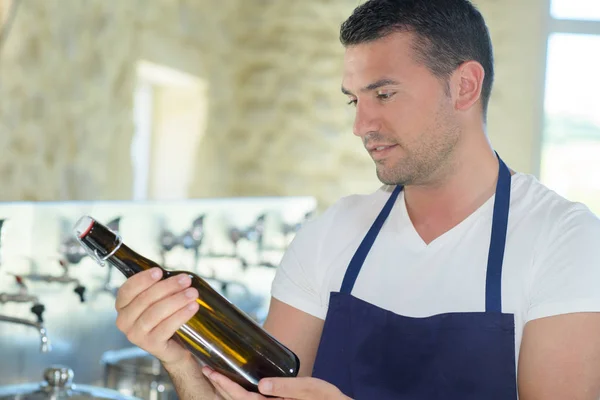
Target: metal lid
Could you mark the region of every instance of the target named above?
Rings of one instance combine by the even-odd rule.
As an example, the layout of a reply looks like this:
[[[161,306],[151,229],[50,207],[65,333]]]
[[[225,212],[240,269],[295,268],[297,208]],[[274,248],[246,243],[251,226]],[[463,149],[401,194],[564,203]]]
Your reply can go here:
[[[67,388],[71,386],[74,375],[73,371],[69,368],[62,366],[51,366],[44,371],[44,378],[47,383],[49,387],[56,388]]]
[[[0,400],[19,400],[23,399],[32,400],[61,400],[65,399],[76,400],[88,400],[93,399],[112,400],[116,399],[121,400],[140,400],[140,399],[122,394],[116,391],[88,385],[72,384],[74,373],[69,367],[55,365],[48,368],[44,371],[44,378],[46,382],[4,386],[0,387]]]
[[[138,347],[130,347],[117,350],[106,351],[101,358],[101,363],[111,368],[118,370],[123,374],[133,376],[143,376],[169,379],[167,373],[162,366],[159,360],[150,354]]]

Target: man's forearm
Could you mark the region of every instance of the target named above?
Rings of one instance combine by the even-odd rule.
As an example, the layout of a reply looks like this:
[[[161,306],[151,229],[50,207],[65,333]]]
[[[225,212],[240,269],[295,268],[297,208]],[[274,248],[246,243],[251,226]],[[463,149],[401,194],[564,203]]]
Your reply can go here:
[[[180,400],[215,400],[219,398],[213,386],[202,373],[202,367],[194,357],[190,354],[186,360],[174,365],[164,365],[164,366],[172,381]]]

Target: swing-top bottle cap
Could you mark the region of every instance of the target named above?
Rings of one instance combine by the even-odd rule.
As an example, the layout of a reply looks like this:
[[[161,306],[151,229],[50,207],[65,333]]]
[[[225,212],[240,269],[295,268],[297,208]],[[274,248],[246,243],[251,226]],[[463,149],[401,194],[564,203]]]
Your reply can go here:
[[[73,229],[76,236],[80,239],[84,238],[89,232],[94,224],[94,219],[89,216],[83,216],[78,220]]]
[[[82,216],[75,224],[73,228],[73,234],[84,249],[92,258],[102,266],[104,262],[114,255],[120,248],[123,242],[119,234],[112,231],[103,225],[96,222],[96,220],[89,216]],[[92,227],[97,224],[113,235],[114,235],[114,247],[111,249],[102,248],[102,254],[99,254],[97,248],[91,248],[89,243],[84,243],[85,238],[91,232]]]

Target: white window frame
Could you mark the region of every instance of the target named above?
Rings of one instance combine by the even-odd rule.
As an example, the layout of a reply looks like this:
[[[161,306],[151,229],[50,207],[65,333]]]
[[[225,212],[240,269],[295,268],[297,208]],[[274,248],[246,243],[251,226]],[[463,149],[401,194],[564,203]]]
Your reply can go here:
[[[538,82],[540,94],[540,102],[538,106],[538,146],[535,147],[533,156],[535,169],[532,173],[539,178],[541,174],[542,159],[542,155],[544,143],[544,134],[545,128],[544,124],[545,118],[545,106],[547,70],[548,66],[547,59],[550,36],[557,33],[600,35],[600,21],[564,19],[553,18],[551,11],[551,6],[552,0],[546,0],[543,4],[547,18],[547,22],[545,26],[545,35],[546,39],[542,55],[543,59],[542,68]]]

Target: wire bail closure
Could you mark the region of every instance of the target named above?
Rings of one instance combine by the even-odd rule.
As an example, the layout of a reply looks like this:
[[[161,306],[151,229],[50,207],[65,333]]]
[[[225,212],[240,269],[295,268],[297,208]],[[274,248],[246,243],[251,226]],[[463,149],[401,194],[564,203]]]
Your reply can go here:
[[[102,267],[104,267],[107,260],[115,254],[119,249],[123,243],[123,241],[120,235],[107,227],[104,228],[108,230],[116,236],[117,243],[114,248],[114,249],[104,256],[102,256],[98,253],[97,249],[91,250],[81,239],[78,235],[75,235],[77,240],[79,243],[90,257],[91,258]]]

